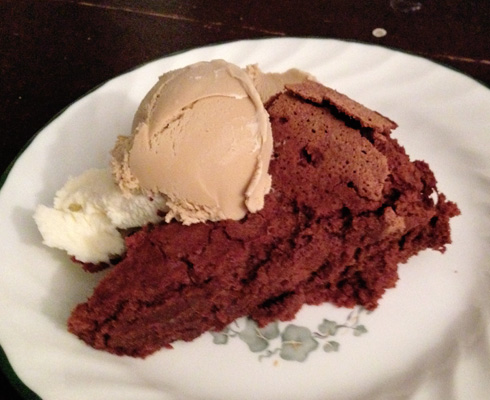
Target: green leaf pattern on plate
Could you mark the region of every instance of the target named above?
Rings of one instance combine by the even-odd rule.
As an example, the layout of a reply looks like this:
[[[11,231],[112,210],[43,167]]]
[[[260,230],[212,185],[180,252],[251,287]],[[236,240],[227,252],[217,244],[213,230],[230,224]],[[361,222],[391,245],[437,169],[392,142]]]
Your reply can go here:
[[[249,318],[235,322],[220,332],[211,332],[215,344],[222,345],[227,344],[230,338],[237,337],[246,344],[251,352],[259,353],[259,360],[278,354],[283,360],[304,362],[307,358],[309,353],[319,348],[320,341],[325,341],[321,348],[326,352],[338,352],[340,348],[340,342],[330,339],[341,330],[351,330],[354,336],[360,336],[368,332],[365,326],[359,323],[361,313],[368,313],[363,307],[356,307],[347,317],[345,322],[340,324],[335,321],[326,318],[317,326],[317,330],[312,332],[309,328],[288,323],[282,330],[278,322],[273,322],[264,327],[260,328],[256,322]],[[280,345],[271,350],[271,342],[280,337]]]

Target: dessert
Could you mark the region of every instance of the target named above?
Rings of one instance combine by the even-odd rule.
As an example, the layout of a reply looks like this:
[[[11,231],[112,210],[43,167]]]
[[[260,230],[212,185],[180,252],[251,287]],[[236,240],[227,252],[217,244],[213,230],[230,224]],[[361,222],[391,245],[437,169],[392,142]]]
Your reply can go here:
[[[268,174],[272,177],[272,189],[264,198],[264,204],[236,219],[227,218],[183,224],[176,215],[163,223],[151,223],[125,236],[125,252],[121,260],[104,276],[89,299],[75,308],[68,321],[68,329],[94,348],[120,355],[145,357],[177,340],[192,340],[208,330],[220,331],[239,316],[250,316],[262,326],[275,319],[290,320],[303,304],[318,304],[326,301],[349,307],[359,304],[373,310],[386,289],[394,286],[398,278],[396,266],[423,249],[430,248],[443,252],[450,241],[449,219],[459,213],[457,206],[436,190],[436,178],[424,161],[410,161],[403,148],[390,135],[396,123],[311,79],[300,83],[286,85],[286,89],[272,97],[266,105],[272,128],[273,145]]]
[[[243,70],[222,60],[207,61],[165,73],[143,99],[134,117],[131,135],[119,137],[112,152],[111,168],[93,169],[71,179],[56,194],[53,207],[38,206],[34,218],[47,246],[64,250],[87,271],[94,272],[107,267],[125,253],[124,235],[130,230],[152,223],[175,219],[185,224],[224,219],[242,219],[247,212],[255,212],[264,206],[264,197],[270,189],[271,179],[268,169],[272,148],[272,137],[269,119],[262,100],[281,90],[285,84],[312,79],[310,75],[296,69],[291,69],[282,74],[264,73],[254,64]]]

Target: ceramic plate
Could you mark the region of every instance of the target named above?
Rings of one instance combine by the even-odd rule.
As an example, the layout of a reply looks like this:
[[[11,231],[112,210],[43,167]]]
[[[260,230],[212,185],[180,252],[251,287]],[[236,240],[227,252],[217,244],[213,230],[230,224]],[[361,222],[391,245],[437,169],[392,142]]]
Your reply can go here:
[[[482,399],[490,397],[490,276],[489,272],[490,192],[490,91],[472,79],[424,59],[375,46],[333,40],[283,38],[236,42],[197,49],[152,62],[104,84],[69,107],[36,136],[11,169],[0,193],[0,277],[0,342],[16,375],[44,400],[65,399],[225,400],[258,399],[276,400],[297,399]],[[390,117],[400,125],[394,134],[413,159],[427,160],[436,174],[440,190],[459,205],[463,214],[452,221],[453,241],[445,254],[427,250],[400,267],[400,279],[396,288],[388,291],[375,311],[338,309],[329,305],[303,308],[293,322],[280,324],[251,342],[247,339],[255,330],[240,319],[225,336],[206,333],[191,343],[176,343],[173,350],[162,350],[144,360],[111,355],[91,348],[67,332],[65,323],[73,306],[85,300],[100,277],[84,273],[63,254],[44,247],[31,215],[39,203],[50,205],[55,192],[71,176],[90,168],[106,166],[117,135],[128,134],[133,114],[140,100],[163,72],[198,61],[220,58],[242,65],[258,63],[263,70],[279,72],[294,66],[308,71],[325,84]],[[305,361],[289,360],[285,347],[291,335],[297,342],[291,357],[307,356]]]

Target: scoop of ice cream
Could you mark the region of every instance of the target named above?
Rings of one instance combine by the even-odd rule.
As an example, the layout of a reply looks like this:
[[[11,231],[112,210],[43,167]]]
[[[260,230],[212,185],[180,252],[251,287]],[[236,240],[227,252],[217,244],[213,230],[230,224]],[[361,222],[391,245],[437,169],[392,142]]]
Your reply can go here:
[[[119,188],[115,183],[109,168],[103,169],[90,169],[79,176],[68,180],[64,187],[57,192],[54,201],[53,208],[42,205],[38,206],[34,215],[38,228],[43,237],[43,243],[50,247],[62,249],[82,262],[91,263],[109,262],[112,257],[122,254],[125,250],[125,245],[120,230],[144,225],[148,223],[158,223],[161,219],[159,211],[166,211],[165,200],[160,196],[155,196],[151,198],[142,194],[137,194],[130,196],[123,196]]]
[[[240,220],[249,211],[254,213],[263,207],[264,197],[270,189],[271,179],[268,170],[272,149],[272,135],[268,115],[251,78],[243,69],[222,60],[216,60],[209,62],[202,62],[164,74],[143,100],[134,118],[132,136],[120,137],[113,152],[113,170],[122,191],[140,190],[146,193],[160,193],[166,198],[169,211],[165,220],[177,219],[185,224],[226,219]]]

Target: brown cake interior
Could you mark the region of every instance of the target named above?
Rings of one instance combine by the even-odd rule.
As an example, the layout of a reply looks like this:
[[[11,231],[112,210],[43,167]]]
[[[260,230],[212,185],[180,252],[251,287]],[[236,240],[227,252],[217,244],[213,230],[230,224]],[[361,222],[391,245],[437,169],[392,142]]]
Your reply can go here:
[[[449,219],[459,213],[457,206],[438,193],[434,176],[426,163],[421,161],[411,162],[402,147],[390,135],[395,123],[340,94],[317,83],[309,82],[290,86],[287,91],[274,98],[266,105],[271,118],[274,141],[274,152],[270,167],[273,183],[272,192],[266,196],[264,209],[239,221],[230,220],[186,226],[176,223],[147,226],[126,238],[127,254],[101,281],[88,301],[76,307],[69,320],[69,330],[93,347],[117,354],[144,357],[176,340],[191,340],[208,330],[221,330],[238,317],[249,315],[262,325],[276,319],[290,320],[303,304],[317,304],[328,301],[338,305],[351,307],[358,304],[373,310],[386,289],[394,286],[398,278],[396,266],[426,247],[442,251],[450,240]]]

